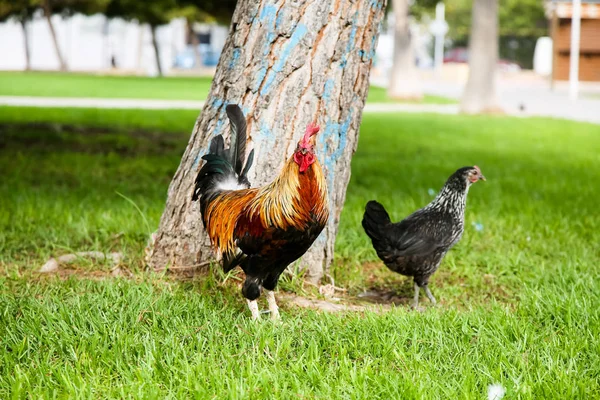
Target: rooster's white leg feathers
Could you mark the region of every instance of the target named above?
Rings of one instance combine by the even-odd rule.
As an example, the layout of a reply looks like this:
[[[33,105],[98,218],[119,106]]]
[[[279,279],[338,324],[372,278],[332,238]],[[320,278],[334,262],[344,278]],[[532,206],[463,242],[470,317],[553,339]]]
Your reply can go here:
[[[435,298],[430,291],[427,285],[425,285],[424,288],[426,294],[429,299],[433,305],[434,307],[437,303],[437,302]]]
[[[266,290],[266,295],[270,312],[271,316],[271,319],[276,320],[280,318],[280,314],[279,313],[278,308],[274,294],[274,291]]]
[[[252,319],[255,320],[259,319],[259,311],[258,307],[257,300],[248,300],[247,298],[247,303],[252,315]]]

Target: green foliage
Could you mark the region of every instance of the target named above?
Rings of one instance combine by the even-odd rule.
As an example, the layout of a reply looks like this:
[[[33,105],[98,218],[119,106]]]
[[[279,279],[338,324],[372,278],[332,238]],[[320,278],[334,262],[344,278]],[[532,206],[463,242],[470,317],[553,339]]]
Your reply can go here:
[[[187,111],[0,108],[0,116],[0,278],[0,398],[386,398],[486,398],[488,384],[501,383],[507,390],[506,398],[533,399],[600,398],[600,274],[597,244],[600,240],[600,222],[597,211],[600,134],[598,126],[558,120],[403,114],[365,114],[336,247],[335,285],[347,287],[353,296],[364,288],[389,288],[403,298],[410,297],[410,282],[380,265],[359,224],[365,202],[374,197],[385,204],[395,220],[430,201],[429,188],[437,190],[456,167],[477,163],[489,180],[472,188],[467,207],[467,229],[461,242],[450,252],[430,284],[442,306],[422,313],[409,312],[404,306],[376,312],[330,314],[296,309],[282,300],[282,323],[251,322],[233,273],[224,281],[216,271],[207,277],[180,283],[142,271],[142,259],[148,228],[134,206],[117,194],[122,193],[139,207],[154,228],[158,223],[169,184],[198,112]],[[134,272],[132,280],[110,278],[110,265],[80,262],[64,270],[61,278],[52,279],[32,274],[48,257],[79,250],[123,251],[127,258],[123,265]]]
[[[543,0],[503,0],[499,2],[499,36],[524,37],[539,37],[547,34],[547,21],[544,13]],[[446,3],[446,18],[450,29],[448,35],[453,41],[460,43],[467,43],[471,25],[471,10],[473,0],[454,0]]]
[[[11,18],[13,18],[21,22],[29,21],[33,17],[33,13],[40,7],[40,0],[0,0],[0,22],[3,22]]]
[[[129,0],[110,0],[106,9],[106,13],[107,17],[118,17],[126,19],[135,19],[141,23],[146,23],[153,27],[155,27],[166,24],[170,21],[173,12],[177,7],[177,0],[153,0],[149,1]]]
[[[224,24],[228,24],[235,10],[237,0],[177,0],[180,10],[187,13],[193,12],[196,20],[213,20]]]
[[[105,12],[107,5],[110,0],[36,0],[41,5],[47,3],[52,14],[60,14],[64,17],[70,16],[79,13],[87,15],[91,15]]]
[[[547,20],[545,16],[543,4],[543,0],[501,0],[499,10],[499,32],[500,36],[528,37],[538,37],[548,34],[547,27]]]

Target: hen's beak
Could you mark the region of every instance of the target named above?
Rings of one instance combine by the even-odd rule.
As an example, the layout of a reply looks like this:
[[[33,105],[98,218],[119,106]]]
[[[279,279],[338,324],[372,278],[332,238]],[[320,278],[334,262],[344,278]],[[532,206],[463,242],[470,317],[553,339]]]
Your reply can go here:
[[[487,181],[486,180],[486,179],[484,175],[483,174],[479,174],[479,180]]]

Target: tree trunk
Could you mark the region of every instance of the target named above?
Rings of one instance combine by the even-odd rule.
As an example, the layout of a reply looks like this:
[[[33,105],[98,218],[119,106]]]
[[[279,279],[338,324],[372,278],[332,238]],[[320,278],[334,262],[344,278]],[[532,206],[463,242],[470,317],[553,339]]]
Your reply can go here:
[[[151,31],[151,35],[153,48],[154,50],[158,76],[163,76],[163,74],[160,57],[158,44],[156,36],[156,29],[157,27],[153,25],[150,25]]]
[[[51,18],[52,14],[50,4],[50,0],[44,0],[43,5],[44,13],[46,17],[48,24],[51,36],[54,46],[57,58],[59,63],[59,67],[60,71],[67,71],[67,66],[62,54],[60,50],[60,46],[59,45]]]
[[[31,68],[31,59],[30,55],[29,38],[27,30],[27,25],[26,27],[27,21],[24,19],[20,19],[19,21],[21,25],[23,33],[24,42],[24,46],[26,65],[25,70],[30,72]]]
[[[194,181],[211,138],[215,135],[229,132],[224,107],[229,103],[240,104],[247,119],[250,145],[256,152],[249,178],[255,187],[271,182],[277,175],[310,121],[317,120],[321,127],[316,152],[327,177],[330,206],[330,219],[324,231],[300,262],[300,268],[307,268],[307,278],[314,282],[321,278],[332,260],[336,233],[350,175],[350,162],[357,144],[358,130],[369,85],[369,74],[385,7],[385,0],[336,1],[308,0],[303,2],[283,0],[274,5],[268,0],[239,0],[233,17],[229,36],[223,50],[208,99],[196,124],[180,165],[169,188],[167,202],[153,245],[149,246],[149,264],[159,270],[166,266],[189,267],[201,265],[214,258],[200,219],[198,204],[191,202]]]
[[[421,100],[423,96],[417,70],[415,64],[415,55],[412,37],[410,30],[409,17],[409,0],[393,0],[394,24],[394,55],[390,83],[388,90],[388,96],[395,99]]]
[[[501,112],[496,95],[496,76],[498,56],[498,0],[475,0],[473,4],[472,19],[472,25],[469,44],[469,74],[467,83],[460,107],[462,112],[471,114],[497,112]]]
[[[199,42],[198,38],[193,29],[193,21],[186,18],[186,25],[189,38],[194,54],[195,68],[202,68],[202,60],[199,48]]]

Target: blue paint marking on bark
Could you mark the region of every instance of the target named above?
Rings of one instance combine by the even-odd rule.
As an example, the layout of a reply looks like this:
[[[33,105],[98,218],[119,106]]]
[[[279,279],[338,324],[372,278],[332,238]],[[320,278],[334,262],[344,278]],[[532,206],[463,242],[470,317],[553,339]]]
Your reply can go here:
[[[217,121],[214,128],[212,132],[211,132],[213,136],[222,133],[225,122],[225,108],[222,106],[225,106],[229,103],[219,97],[211,96],[208,101],[208,105],[210,108],[219,109],[219,114],[217,117]]]
[[[275,28],[278,29],[279,29],[284,18],[284,13],[282,13],[280,12],[277,16],[275,23]]]
[[[331,99],[331,95],[334,87],[335,81],[333,78],[329,78],[325,83],[322,97],[325,102],[328,103]]]
[[[266,5],[262,10],[259,17],[260,21],[264,23],[266,21],[275,21],[275,20],[277,13],[277,8],[273,5]]]
[[[345,120],[341,123],[329,121],[326,124],[323,134],[319,139],[319,145],[325,149],[324,166],[326,167],[327,173],[328,187],[332,189],[335,178],[335,165],[342,156],[347,144],[347,137],[352,119],[352,109]],[[329,138],[337,138],[337,147],[333,151],[333,144],[330,145]]]
[[[261,66],[258,73],[254,90],[258,90],[265,80],[266,77],[267,81],[265,85],[270,85],[274,79],[274,77],[267,77],[268,64],[268,56],[270,52],[272,43],[276,37],[276,26],[282,21],[277,17],[278,9],[273,5],[267,5],[260,11],[259,21],[266,33],[266,40],[263,40],[262,47],[263,58],[260,62]],[[260,94],[264,94],[265,90],[263,85],[263,89]],[[254,29],[258,29],[257,27],[253,27]]]
[[[261,23],[264,27],[266,31],[266,40],[263,46],[263,53],[265,56],[268,55],[270,49],[270,45],[274,40],[276,36],[275,28],[276,26],[276,18],[278,9],[272,5],[266,5],[263,9],[259,18]]]
[[[371,39],[371,44],[368,59],[369,60],[373,59],[373,58],[375,55],[376,51],[376,47],[377,35],[373,35]],[[378,29],[380,32],[381,28],[381,22]]]
[[[275,79],[275,73],[272,71],[270,71],[267,76],[266,81],[260,92],[260,94],[264,96],[264,95],[268,93],[272,84]]]
[[[232,53],[232,57],[229,63],[228,68],[231,69],[236,65],[241,55],[241,49],[239,48],[235,48]]]
[[[375,55],[376,51],[376,42],[377,38],[374,34],[371,40],[370,46],[368,51],[364,49],[359,50],[358,55],[359,53],[359,55],[363,61],[369,61],[373,59]]]
[[[222,133],[225,124],[225,120],[222,112],[219,114],[219,118],[216,123],[212,133],[215,136]]]
[[[267,75],[265,83],[262,88],[260,94],[264,95],[268,94],[274,81],[275,81],[276,73],[282,72],[285,65],[295,48],[299,45],[301,41],[306,35],[308,30],[305,24],[298,24],[292,35],[283,50],[279,55],[277,60],[272,69]]]
[[[269,146],[270,146],[275,142],[276,136],[273,131],[269,128],[265,122],[264,121],[260,123],[259,130],[259,134],[265,143]]]
[[[213,96],[209,99],[210,108],[220,108],[225,102],[224,100]]]
[[[352,29],[349,36],[347,46],[346,44],[346,49],[345,53],[342,57],[340,64],[340,68],[344,68],[347,63],[347,58],[353,48],[355,44],[356,37],[358,26],[357,22],[358,18],[358,12],[356,12],[352,19]]]
[[[379,0],[371,0],[369,4],[371,8],[379,10],[382,10],[383,8],[383,2]]]
[[[296,46],[297,46],[306,35],[308,31],[306,25],[302,24],[298,24],[292,35],[278,59],[273,68],[276,72],[281,72],[287,60]]]
[[[265,78],[267,73],[267,68],[265,67],[261,67],[257,72],[256,77],[255,84],[252,89],[254,90],[252,91],[256,91],[259,89]]]
[[[196,170],[198,166],[201,158],[201,151],[198,151],[194,159],[194,160],[193,164],[192,169]]]

